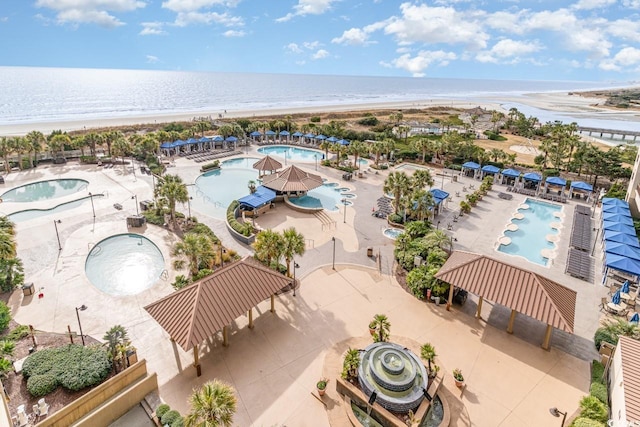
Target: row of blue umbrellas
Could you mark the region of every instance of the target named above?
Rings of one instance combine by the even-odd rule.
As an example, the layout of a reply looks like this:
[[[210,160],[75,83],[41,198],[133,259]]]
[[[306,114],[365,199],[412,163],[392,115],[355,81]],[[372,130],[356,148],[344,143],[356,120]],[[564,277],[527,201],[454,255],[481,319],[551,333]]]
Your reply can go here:
[[[623,293],[628,294],[630,291],[630,284],[627,279],[623,284],[621,288],[616,291],[611,298],[611,302],[616,305],[619,305],[621,302],[621,294]],[[637,324],[640,323],[640,315],[636,312],[631,318],[628,322]]]
[[[327,136],[320,134],[318,135],[311,133],[304,134],[300,132],[296,132],[292,134],[285,130],[279,132],[280,136],[284,136],[301,137],[323,141],[325,140],[329,142],[336,143],[343,145],[348,145],[351,143],[345,139],[340,139],[334,136],[327,137]],[[259,131],[254,131],[249,134],[249,136],[254,137],[269,136],[273,136],[278,135],[275,131],[267,130],[264,134]]]
[[[234,136],[229,136],[225,138],[219,135],[212,137],[203,137],[198,139],[192,138],[185,140],[178,140],[171,142],[165,142],[161,144],[160,148],[173,148],[185,145],[212,142],[224,142],[222,141],[231,142],[237,142],[238,138]]]

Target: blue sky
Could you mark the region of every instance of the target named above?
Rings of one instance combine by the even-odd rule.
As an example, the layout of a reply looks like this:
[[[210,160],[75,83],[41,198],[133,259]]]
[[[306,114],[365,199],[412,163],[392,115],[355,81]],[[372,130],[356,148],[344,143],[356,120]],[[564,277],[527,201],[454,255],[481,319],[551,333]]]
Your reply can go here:
[[[444,0],[403,2],[390,0],[2,0],[0,7],[0,65],[281,73],[549,80],[640,81],[640,0]]]

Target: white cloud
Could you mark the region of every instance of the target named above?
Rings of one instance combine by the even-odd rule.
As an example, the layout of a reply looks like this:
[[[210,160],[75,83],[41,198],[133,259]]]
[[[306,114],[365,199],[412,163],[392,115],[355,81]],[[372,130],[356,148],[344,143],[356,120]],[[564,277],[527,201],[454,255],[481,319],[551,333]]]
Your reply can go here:
[[[91,23],[108,28],[113,28],[125,24],[114,16],[108,12],[129,12],[146,6],[145,2],[138,0],[36,0],[36,7],[47,8],[57,11],[56,19],[59,24],[82,24]]]
[[[301,53],[304,51],[295,43],[289,43],[289,44],[285,46],[285,50],[291,53]]]
[[[634,20],[623,19],[607,22],[607,32],[613,36],[621,39],[627,41],[638,43],[640,43],[640,22]]]
[[[329,56],[329,52],[328,51],[323,49],[319,49],[319,50],[315,52],[312,56],[312,59],[316,60],[321,59],[323,59]]]
[[[296,16],[315,15],[319,15],[324,13],[330,9],[333,3],[340,0],[298,0],[298,4],[294,5],[294,12],[286,14],[285,16],[276,19],[276,22],[284,22],[288,21]],[[182,0],[175,0],[180,1]]]
[[[351,28],[351,29],[344,31],[340,37],[334,38],[330,42],[338,44],[355,45],[363,45],[368,43],[368,34],[364,30],[356,28]]]
[[[609,7],[617,2],[617,0],[580,0],[571,6],[573,9],[582,10],[587,10],[603,8]]]
[[[443,66],[448,65],[451,60],[457,59],[457,55],[453,52],[447,52],[440,50],[436,51],[420,51],[417,56],[412,57],[408,54],[405,54],[393,60],[392,65],[396,68],[404,69],[409,72],[415,77],[422,77],[425,75],[424,71],[432,64]]]
[[[169,0],[162,3],[162,7],[171,10],[175,12],[185,12],[196,11],[200,9],[206,8],[210,8],[216,6],[234,7],[239,1],[215,0]]]
[[[430,7],[424,4],[418,5],[403,3],[400,7],[402,14],[402,18],[392,17],[384,28],[385,33],[393,35],[400,44],[410,44],[414,43],[435,44],[441,43],[448,44],[462,44],[471,49],[481,49],[486,47],[489,36],[483,29],[483,23],[474,16],[472,12],[468,13],[459,12],[451,7]]]
[[[229,30],[225,32],[222,34],[226,37],[243,37],[247,34],[244,31],[240,30],[241,31],[235,30]]]
[[[0,17],[0,23],[8,22],[9,18],[5,16],[4,17]]]
[[[497,42],[490,50],[481,52],[476,57],[476,59],[481,62],[488,62],[497,63],[503,60],[508,59],[517,62],[517,59],[528,54],[536,52],[542,49],[542,47],[538,41],[528,42],[518,41],[510,39],[504,39]]]
[[[151,64],[156,63],[160,60],[159,59],[157,56],[151,55],[146,55],[146,62]]]
[[[191,12],[179,12],[176,17],[174,24],[180,27],[184,27],[193,24],[203,24],[207,25],[214,24],[218,24],[230,27],[244,26],[244,20],[240,17],[232,16],[226,13],[208,12],[199,12],[193,11]]]
[[[632,47],[624,47],[612,58],[608,58],[600,62],[598,66],[603,70],[608,71],[632,71],[638,66],[640,66],[640,49]]]
[[[160,22],[144,22],[140,24],[144,27],[143,28],[138,35],[163,35],[168,33],[163,30],[164,23]]]
[[[623,6],[628,8],[635,9],[640,9],[640,0],[623,0]]]
[[[317,48],[321,45],[319,41],[315,41],[311,42],[303,42],[303,45],[306,49],[313,50]]]

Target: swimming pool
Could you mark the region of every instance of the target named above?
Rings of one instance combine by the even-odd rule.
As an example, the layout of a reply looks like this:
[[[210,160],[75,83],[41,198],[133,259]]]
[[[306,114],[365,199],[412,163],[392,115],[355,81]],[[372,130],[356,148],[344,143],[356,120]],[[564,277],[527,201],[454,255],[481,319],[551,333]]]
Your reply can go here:
[[[259,158],[245,157],[239,157],[241,158],[236,158],[222,161],[220,165],[222,169],[229,168],[236,168],[249,169],[253,169],[253,165],[259,160]]]
[[[315,189],[310,191],[304,196],[297,198],[290,198],[289,201],[295,205],[307,208],[323,208],[330,211],[338,211],[343,204],[342,200],[347,199],[345,203],[348,206],[354,204],[349,200],[357,197],[353,194],[347,192],[352,190],[346,187],[339,187],[339,184],[335,183],[326,183]]]
[[[498,251],[511,255],[524,257],[530,262],[546,266],[549,260],[548,256],[556,247],[555,243],[548,240],[546,236],[554,236],[558,234],[557,228],[550,225],[553,223],[558,223],[562,220],[554,214],[562,210],[561,206],[531,199],[526,199],[523,206],[521,206],[513,217],[512,222],[518,228],[514,230],[504,230],[504,236],[510,239],[510,244],[501,243],[498,247]],[[512,226],[509,228],[516,228]]]
[[[408,163],[404,163],[400,165],[395,167],[396,170],[415,171],[418,170],[423,170],[432,171],[427,167],[425,167],[413,164]]]
[[[61,204],[49,209],[33,209],[20,211],[7,215],[12,222],[16,223],[33,219],[73,209],[81,205],[90,201],[91,196],[88,196],[74,201]],[[105,196],[102,194],[93,194],[92,198],[99,198]]]
[[[85,272],[91,283],[102,291],[111,295],[120,296],[135,295],[149,288],[158,281],[164,270],[164,258],[158,247],[150,240],[143,236],[136,234],[122,234],[112,236],[101,241],[92,248],[85,262]]]
[[[285,146],[276,146],[261,147],[257,151],[260,153],[267,155],[275,155],[289,160],[301,162],[312,162],[324,160],[324,154],[320,151],[305,148]]]
[[[387,228],[383,230],[383,234],[387,237],[391,239],[396,240],[400,235],[404,233],[404,229],[394,228]]]
[[[224,168],[207,172],[199,176],[195,182],[195,193],[192,193],[194,207],[216,218],[224,218],[226,215],[226,210],[229,204],[233,201],[249,194],[248,183],[252,180],[257,182],[258,178],[258,171],[253,169],[237,168]]]
[[[20,186],[12,189],[0,195],[0,199],[4,202],[31,202],[43,200],[47,200],[62,197],[76,193],[86,188],[88,181],[80,179],[56,179],[54,180],[40,181]]]

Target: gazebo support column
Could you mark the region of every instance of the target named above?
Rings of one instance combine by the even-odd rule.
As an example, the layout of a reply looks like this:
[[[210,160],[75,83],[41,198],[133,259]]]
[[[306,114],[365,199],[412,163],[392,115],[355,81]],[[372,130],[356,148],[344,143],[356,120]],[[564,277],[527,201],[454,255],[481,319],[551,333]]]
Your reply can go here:
[[[548,351],[550,350],[550,341],[553,329],[553,327],[552,326],[548,324],[546,329],[542,346],[542,348]]]
[[[513,327],[516,315],[516,310],[513,310],[512,308],[511,312],[507,328],[507,333],[512,334],[513,334]]]
[[[253,308],[250,308],[248,312],[249,324],[249,328],[252,329],[254,328],[253,315]]]
[[[454,286],[452,285],[450,285],[449,293],[446,308],[446,310],[450,312],[451,308],[453,298],[454,290]]]
[[[201,366],[199,363],[199,353],[198,346],[194,344],[193,348],[194,366],[196,369],[196,373],[198,377],[201,376]]]
[[[272,294],[270,298],[271,306],[270,311],[273,313],[275,313],[275,296],[273,295]]]
[[[481,312],[483,300],[483,297],[481,296],[479,296],[478,304],[477,307],[476,318],[479,319],[481,318]]]
[[[224,326],[222,331],[223,339],[223,345],[224,347],[228,347],[229,344],[228,339],[228,326]]]

